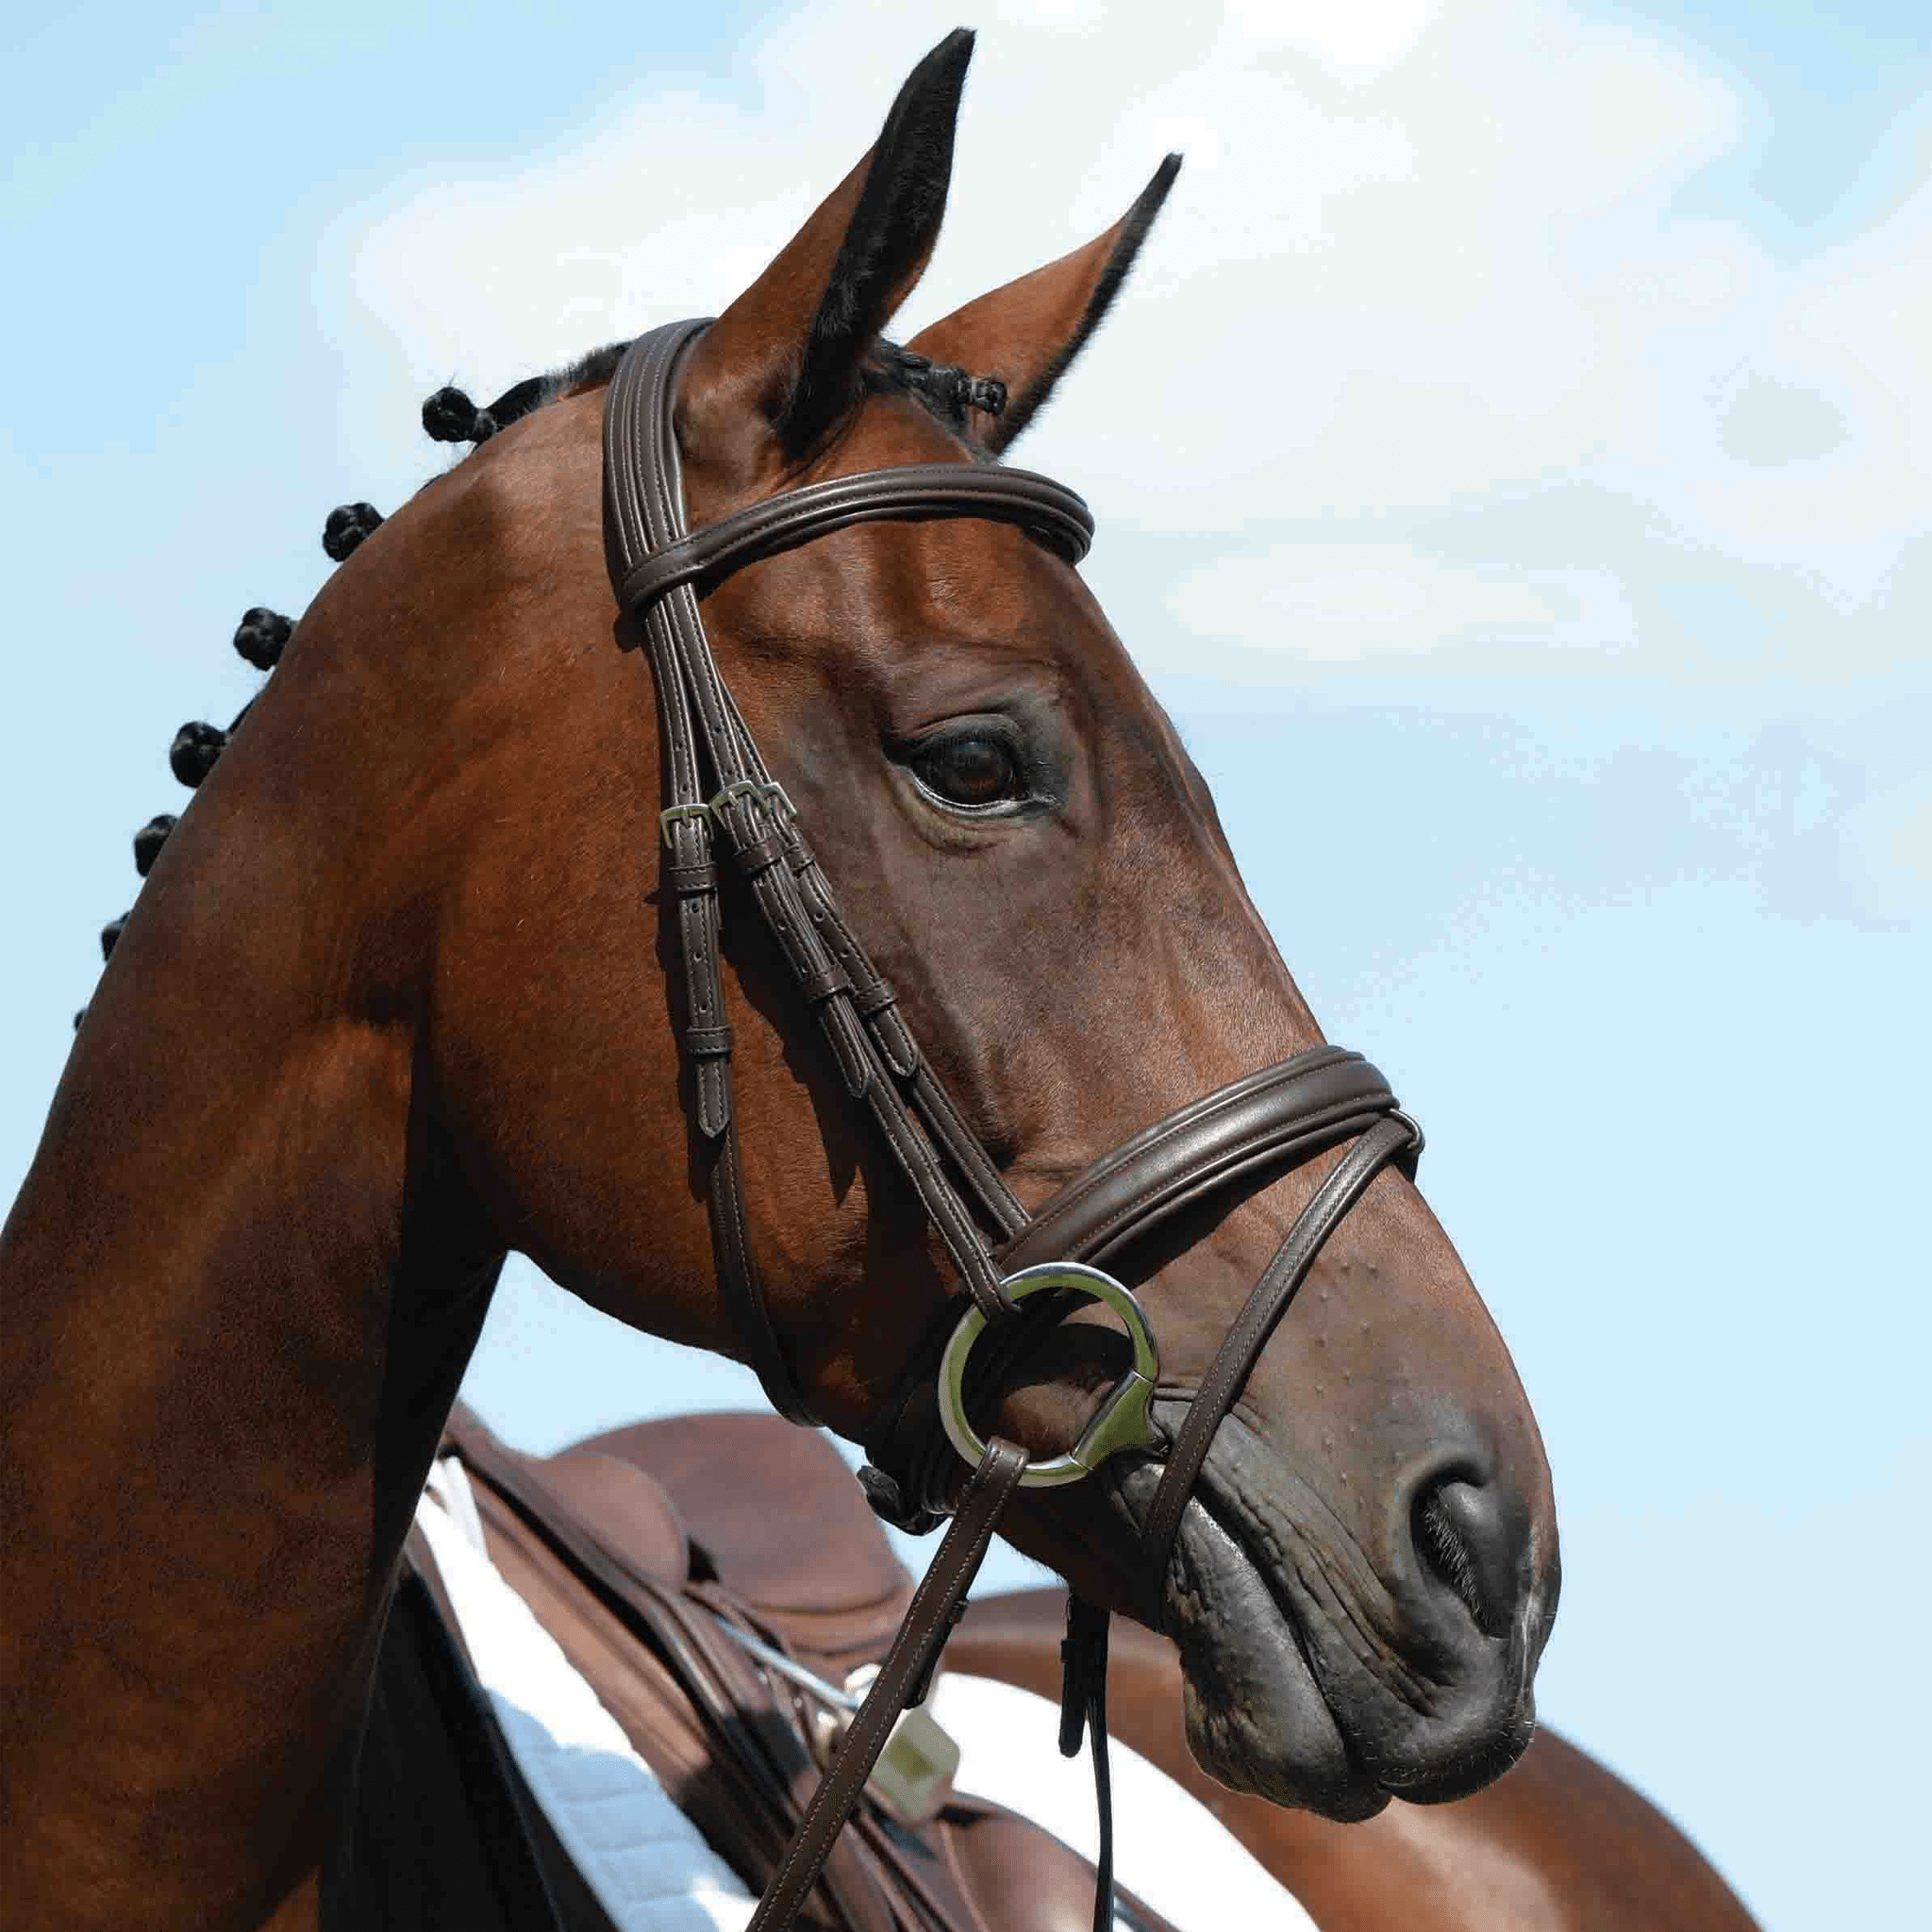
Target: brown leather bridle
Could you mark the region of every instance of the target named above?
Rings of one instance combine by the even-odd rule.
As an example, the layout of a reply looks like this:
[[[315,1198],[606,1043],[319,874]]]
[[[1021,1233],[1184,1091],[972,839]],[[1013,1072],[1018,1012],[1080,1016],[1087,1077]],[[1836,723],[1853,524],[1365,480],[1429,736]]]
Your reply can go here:
[[[1165,1467],[1141,1532],[1143,1620],[1160,1627],[1166,1574],[1183,1511],[1214,1434],[1329,1234],[1386,1165],[1413,1174],[1423,1139],[1374,1066],[1343,1049],[1317,1047],[1228,1085],[1169,1115],[1091,1165],[1028,1215],[920,1052],[890,989],[858,942],[720,674],[704,631],[697,592],[738,567],[860,521],[975,517],[1013,523],[1073,564],[1086,555],[1093,525],[1083,499],[1039,474],[987,464],[913,464],[813,483],[752,506],[694,533],[687,532],[674,408],[680,360],[706,322],[660,326],[629,345],[608,388],[603,434],[607,549],[619,605],[641,620],[656,683],[668,790],[660,818],[688,991],[685,1030],[719,1279],[746,1358],[780,1414],[812,1422],[769,1316],[747,1240],[720,957],[720,848],[741,874],[779,954],[825,1034],[849,1098],[867,1108],[958,1270],[989,1342],[964,1368],[958,1411],[999,1386],[1032,1340],[1073,1303],[1065,1291],[1017,1300],[1014,1276],[1054,1263],[1098,1268],[1181,1210],[1239,1189],[1251,1192],[1324,1150],[1353,1141],[1294,1222],[1213,1359],[1171,1441],[1156,1424],[1107,1446],[1164,1451]],[[993,1437],[956,1499],[958,1430],[940,1427],[937,1365],[958,1316],[951,1309],[868,1441],[867,1492],[881,1514],[909,1528],[954,1519],[876,1681],[761,1902],[752,1932],[789,1925],[901,1711],[921,1699],[1005,1505],[1030,1473],[1023,1451]],[[1097,1927],[1112,1924],[1105,1748],[1106,1615],[1074,1600],[1060,1743],[1071,1756],[1091,1723],[1104,1818]],[[1152,1353],[1152,1336],[1129,1291],[1108,1279],[1108,1295]]]

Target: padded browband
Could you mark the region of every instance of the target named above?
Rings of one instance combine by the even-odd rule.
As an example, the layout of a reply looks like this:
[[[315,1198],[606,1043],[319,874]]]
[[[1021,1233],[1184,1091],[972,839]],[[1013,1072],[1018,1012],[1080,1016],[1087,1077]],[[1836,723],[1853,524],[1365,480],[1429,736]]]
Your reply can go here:
[[[1086,556],[1095,528],[1090,510],[1077,493],[1043,475],[1024,470],[924,463],[875,470],[808,484],[745,508],[658,548],[628,569],[616,589],[623,607],[636,612],[682,583],[695,583],[851,525],[874,521],[971,517],[1016,524],[1074,563]]]
[[[1047,1201],[999,1255],[1008,1273],[1040,1262],[1072,1258],[1097,1264],[1177,1212],[1259,1167],[1297,1158],[1366,1128],[1396,1108],[1396,1098],[1378,1071],[1357,1052],[1326,1046],[1311,1050],[1224,1087],[1160,1121],[1088,1168]]]

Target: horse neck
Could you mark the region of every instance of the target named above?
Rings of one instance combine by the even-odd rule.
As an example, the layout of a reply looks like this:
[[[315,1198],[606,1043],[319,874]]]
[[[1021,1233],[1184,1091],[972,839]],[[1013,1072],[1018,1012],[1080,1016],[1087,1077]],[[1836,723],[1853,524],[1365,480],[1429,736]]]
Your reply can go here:
[[[43,1916],[20,1899],[21,1923],[74,1923],[74,1900],[95,1896],[115,1924],[258,1924],[326,1837],[333,1777],[358,1724],[401,1540],[500,1265],[441,1151],[418,1069],[408,944],[389,937],[386,972],[342,966],[368,948],[368,911],[301,858],[330,816],[325,796],[263,809],[273,760],[240,757],[244,735],[180,827],[138,906],[77,1041],[27,1181],[0,1238],[0,1288],[10,1336],[0,1381],[11,1632],[0,1713],[0,1782],[27,1830],[49,1840],[16,1863],[63,1888]]]

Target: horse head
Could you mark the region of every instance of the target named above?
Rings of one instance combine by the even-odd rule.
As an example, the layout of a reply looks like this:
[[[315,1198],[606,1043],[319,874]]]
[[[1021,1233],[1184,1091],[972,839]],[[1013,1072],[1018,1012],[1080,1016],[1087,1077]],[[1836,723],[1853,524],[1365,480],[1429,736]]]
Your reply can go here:
[[[1064,558],[1014,525],[972,517],[863,521],[751,561],[703,589],[703,623],[741,715],[927,1060],[1026,1208],[1158,1117],[1322,1039],[1241,886],[1203,782],[1102,612]],[[1503,1345],[1415,1187],[1388,1172],[1326,1243],[1208,1455],[1153,1611],[1183,1647],[1195,1749],[1228,1781],[1339,1813],[1466,1790],[1509,1763],[1528,1737],[1529,1678],[1554,1605],[1557,1541],[1538,1432]],[[602,394],[590,385],[482,450],[447,508],[425,492],[422,533],[385,531],[399,571],[439,548],[490,558],[489,661],[527,661],[527,682],[493,692],[488,739],[547,773],[541,813],[495,814],[438,974],[437,1088],[508,1239],[611,1313],[715,1346],[739,1344],[719,1322],[694,1074],[669,1051],[685,1021],[676,891],[657,822],[669,773],[634,660],[612,648],[591,491]],[[1114,229],[892,347],[880,334],[931,257],[946,195],[954,115],[970,40],[956,36],[907,82],[877,144],[759,276],[694,341],[676,377],[675,426],[689,525],[701,531],[785,491],[905,465],[989,466],[1034,417],[1112,299],[1175,174],[1170,160]],[[953,1293],[944,1254],[747,908],[727,890],[725,948],[747,1248],[764,1268],[772,1329],[809,1412],[869,1442]],[[1167,1397],[1191,1391],[1285,1234],[1341,1150],[1180,1215],[1124,1257],[1159,1336]],[[1132,1535],[1159,1473],[1145,1456],[1084,1492],[1030,1495],[1010,1534],[1101,1602],[1148,1610]],[[1098,1313],[1037,1339],[1008,1388],[997,1424],[1036,1453],[1066,1446],[1125,1351]],[[458,817],[488,822],[494,773],[478,771]]]
[[[768,1376],[795,1407],[882,1456],[930,1421],[934,1343],[960,1310],[957,1252],[866,1108],[845,1041],[888,1040],[886,1083],[940,1090],[983,1165],[976,1239],[995,1260],[1025,1251],[1027,1217],[1156,1122],[1322,1046],[1322,1036],[1243,888],[1201,776],[1066,554],[1021,518],[890,514],[845,524],[689,584],[741,733],[774,779],[734,854],[713,849],[715,929],[666,808],[679,763],[638,652],[648,620],[614,608],[603,461],[609,351],[541,386],[541,397],[362,539],[302,619],[266,689],[161,853],[89,1016],[10,1236],[10,1265],[150,1272],[155,1307],[247,1300],[231,1332],[223,1424],[232,1447],[312,1402],[330,1406],[308,1446],[341,1491],[308,1518],[379,1580],[330,1597],[342,1682],[354,1683],[355,1602],[374,1607],[503,1251],[515,1248],[601,1309],[660,1336],[757,1358],[720,1287],[721,1241],[757,1265]],[[1166,1627],[1182,1652],[1193,1750],[1225,1782],[1341,1818],[1472,1790],[1521,1753],[1558,1577],[1551,1488],[1536,1426],[1505,1347],[1422,1194],[1385,1151],[1257,1334],[1180,1512],[1170,1562],[1150,1579],[1141,1534],[1164,1465],[1158,1442],[1071,1487],[1024,1491],[1007,1533],[1093,1600]],[[874,146],[754,282],[680,350],[671,399],[685,522],[699,534],[784,493],[904,465],[992,474],[1108,309],[1175,175],[1172,159],[1108,233],[895,345],[882,334],[935,247],[971,36],[950,36],[907,81]],[[1359,1130],[1241,1164],[1108,1253],[1158,1337],[1156,1434],[1167,1443],[1287,1236],[1359,1143]],[[1066,1448],[1129,1351],[1101,1307],[1028,1329],[976,1413],[1038,1457]],[[821,884],[891,991],[808,987],[752,903],[761,864],[809,918]],[[158,1367],[130,1351],[118,1416],[157,1416]],[[692,1013],[694,956],[730,1015]],[[815,880],[782,845],[791,825],[809,829]],[[119,1162],[110,1200],[95,1185],[104,1136]],[[709,1214],[729,1158],[731,1228]]]

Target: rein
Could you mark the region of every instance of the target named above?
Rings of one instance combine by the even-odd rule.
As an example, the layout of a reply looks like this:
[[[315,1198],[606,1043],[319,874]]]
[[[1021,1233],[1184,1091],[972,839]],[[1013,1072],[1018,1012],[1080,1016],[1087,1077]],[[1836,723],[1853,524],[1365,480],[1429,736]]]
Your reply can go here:
[[[779,1932],[809,1891],[899,1715],[922,1699],[1001,1515],[1016,1489],[1077,1481],[1122,1449],[1166,1457],[1140,1541],[1144,1574],[1138,1614],[1158,1630],[1174,1537],[1213,1435],[1326,1239],[1385,1166],[1413,1174],[1423,1139],[1375,1069],[1353,1052],[1320,1046],[1232,1083],[1174,1112],[1093,1163],[1029,1216],[923,1057],[889,987],[856,939],[720,674],[704,629],[696,591],[741,566],[858,522],[973,516],[1014,524],[1074,564],[1087,553],[1094,525],[1080,496],[1031,471],[957,464],[905,465],[804,486],[689,533],[674,415],[677,369],[704,321],[666,325],[630,344],[608,390],[604,425],[604,491],[609,572],[621,607],[641,619],[655,682],[668,784],[660,822],[687,982],[686,1052],[691,1057],[718,1280],[745,1354],[775,1410],[797,1424],[813,1422],[768,1312],[748,1242],[720,956],[720,853],[735,866],[831,1048],[849,1099],[867,1109],[956,1266],[971,1306],[936,1331],[866,1448],[874,1463],[860,1477],[877,1512],[915,1531],[953,1519],[874,1686],[804,1816],[752,1923],[752,1932]],[[1149,1411],[1159,1362],[1153,1333],[1131,1291],[1099,1267],[1160,1223],[1206,1199],[1257,1189],[1324,1150],[1352,1140],[1270,1260],[1170,1441]],[[1035,1465],[1013,1443],[974,1434],[969,1414],[1077,1295],[1103,1299],[1127,1324],[1136,1358],[1067,1455]],[[1105,1728],[1107,1612],[1070,1603],[1060,1746],[1071,1757],[1091,1725],[1103,1823],[1095,1928],[1112,1926],[1111,1829]],[[974,1468],[955,1504],[956,1453]]]

